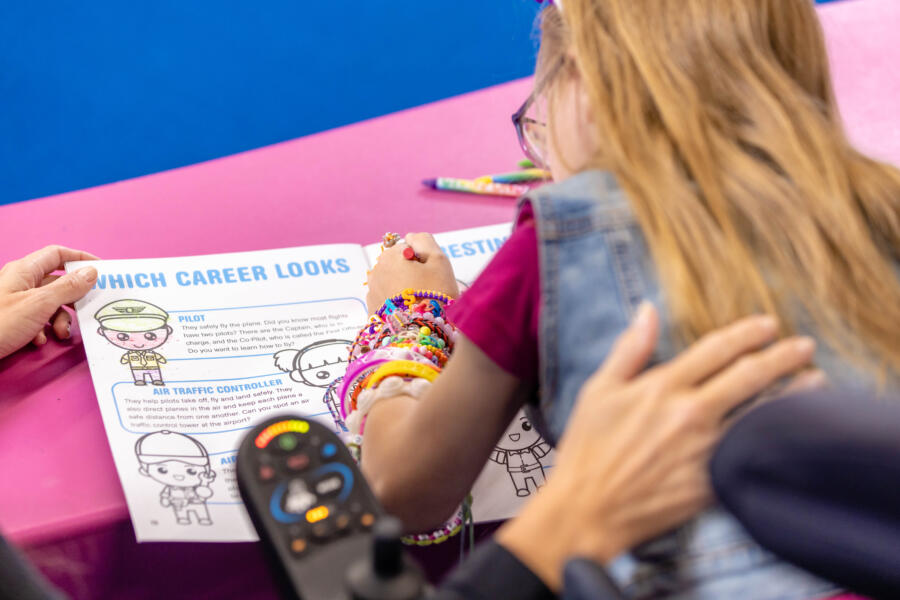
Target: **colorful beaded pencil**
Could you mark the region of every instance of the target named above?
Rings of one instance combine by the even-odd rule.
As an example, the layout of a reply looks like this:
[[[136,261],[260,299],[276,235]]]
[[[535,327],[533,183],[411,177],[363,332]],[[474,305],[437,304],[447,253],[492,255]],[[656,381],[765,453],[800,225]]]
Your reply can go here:
[[[422,184],[429,188],[440,190],[461,192],[484,195],[489,195],[511,197],[519,197],[530,191],[531,187],[524,185],[517,185],[509,184],[480,182],[472,180],[439,177],[439,178],[423,180]]]

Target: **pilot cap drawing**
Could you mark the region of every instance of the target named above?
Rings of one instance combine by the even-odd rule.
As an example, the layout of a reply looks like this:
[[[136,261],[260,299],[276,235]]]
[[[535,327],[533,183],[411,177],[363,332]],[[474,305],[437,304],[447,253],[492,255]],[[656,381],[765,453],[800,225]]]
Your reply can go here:
[[[97,311],[95,318],[103,328],[115,331],[138,333],[147,331],[151,331],[165,327],[169,316],[164,310],[157,306],[147,302],[136,300],[119,300],[107,304]]]
[[[275,365],[282,371],[288,373],[293,381],[316,387],[326,388],[343,374],[347,363],[348,347],[353,344],[349,340],[331,339],[317,342],[299,350],[290,349],[280,351],[274,354]]]

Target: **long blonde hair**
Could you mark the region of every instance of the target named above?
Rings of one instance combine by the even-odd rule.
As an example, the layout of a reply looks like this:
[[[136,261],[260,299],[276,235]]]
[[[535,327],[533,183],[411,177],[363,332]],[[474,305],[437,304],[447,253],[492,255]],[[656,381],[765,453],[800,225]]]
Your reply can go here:
[[[811,0],[565,0],[563,12],[549,6],[543,13],[538,75],[558,57],[570,56],[589,95],[602,155],[595,162],[612,171],[624,188],[652,252],[675,323],[686,342],[755,311],[777,313],[788,332],[812,327],[849,361],[881,372],[900,372],[900,286],[895,265],[900,255],[900,171],[855,151],[844,133],[833,93],[824,37]]]

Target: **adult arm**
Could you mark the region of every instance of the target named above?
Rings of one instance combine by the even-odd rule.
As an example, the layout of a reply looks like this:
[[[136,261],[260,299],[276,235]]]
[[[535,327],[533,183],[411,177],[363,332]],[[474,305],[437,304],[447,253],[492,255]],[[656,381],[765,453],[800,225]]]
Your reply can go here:
[[[782,398],[751,411],[724,437],[711,462],[712,483],[721,503],[733,513],[760,545],[798,566],[862,594],[887,598],[900,598],[900,401],[874,398],[859,392],[831,390]]]
[[[707,472],[708,457],[728,423],[725,416],[776,381],[808,365],[816,344],[807,338],[785,340],[766,346],[776,336],[777,324],[769,317],[750,318],[707,336],[670,362],[643,372],[657,341],[658,318],[654,309],[643,306],[634,324],[624,333],[599,371],[584,385],[558,449],[553,476],[521,513],[498,532],[496,539],[542,579],[551,589],[560,590],[564,563],[581,556],[602,566],[619,554],[682,523],[708,504],[711,497]]]

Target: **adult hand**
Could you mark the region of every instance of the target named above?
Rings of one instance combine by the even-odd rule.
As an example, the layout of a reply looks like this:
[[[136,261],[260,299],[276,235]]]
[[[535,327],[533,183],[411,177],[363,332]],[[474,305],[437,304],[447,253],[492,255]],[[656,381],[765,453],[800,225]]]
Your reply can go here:
[[[712,449],[728,425],[732,411],[776,381],[808,365],[816,346],[810,338],[792,338],[768,345],[778,333],[777,321],[770,317],[751,317],[704,337],[672,361],[640,374],[657,344],[658,316],[652,306],[644,305],[630,328],[622,335],[602,367],[585,383],[558,449],[553,475],[547,484],[518,516],[500,531],[496,538],[551,587],[559,589],[563,565],[570,557],[586,557],[603,565],[615,556],[682,523],[712,501],[706,466]]]
[[[91,254],[58,246],[49,246],[23,258],[9,263],[0,270],[0,358],[8,355],[31,342],[39,346],[48,342],[44,327],[49,322],[58,339],[70,338],[71,315],[62,307],[80,299],[91,289],[97,279],[97,270],[90,266],[62,276],[52,276],[53,271],[61,270],[66,262],[98,259]]]
[[[368,310],[371,315],[389,298],[408,288],[441,292],[455,299],[459,294],[459,289],[449,260],[431,235],[426,233],[410,233],[405,236],[404,241],[386,249],[372,270],[369,274],[367,300]],[[410,247],[415,251],[417,259],[408,261],[403,255],[405,247]]]

